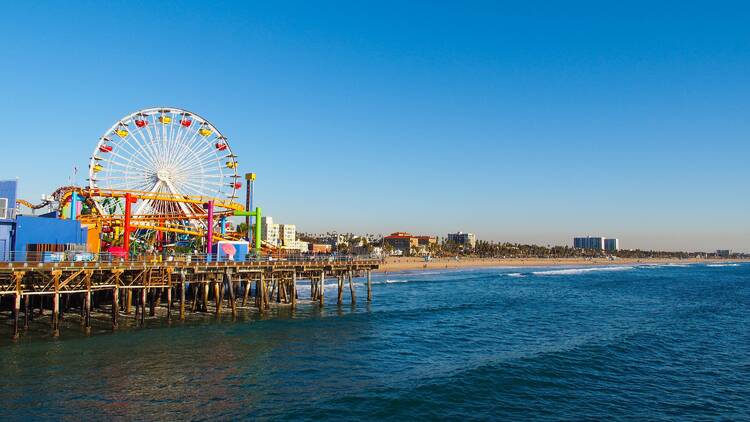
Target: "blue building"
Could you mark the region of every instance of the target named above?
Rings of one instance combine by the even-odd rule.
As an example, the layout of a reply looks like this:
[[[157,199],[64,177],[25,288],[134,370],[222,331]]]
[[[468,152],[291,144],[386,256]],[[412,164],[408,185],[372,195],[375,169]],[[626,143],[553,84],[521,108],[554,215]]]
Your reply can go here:
[[[79,249],[84,249],[87,242],[88,229],[82,227],[79,221],[58,219],[56,211],[39,217],[18,215],[16,207],[17,193],[17,180],[8,181],[0,181],[0,261],[26,261],[28,250],[33,250],[38,245],[63,245],[62,249],[66,249],[73,245]]]
[[[589,237],[574,237],[573,242],[573,248],[585,249],[604,250],[612,252],[620,250],[619,239],[614,238],[596,237],[587,236]]]
[[[15,261],[24,261],[27,257],[27,253],[32,245],[75,245],[85,248],[87,241],[88,229],[81,227],[80,221],[55,218],[28,216],[16,216],[16,228],[14,241]]]
[[[574,248],[603,250],[604,246],[605,238],[601,237],[575,237],[573,244]]]
[[[7,180],[5,181],[0,181],[0,261],[5,261],[9,260],[13,249],[13,238],[15,231],[15,222],[17,191],[17,180]]]
[[[605,241],[605,250],[608,251],[613,252],[618,251],[620,250],[619,239],[615,238],[606,238]]]

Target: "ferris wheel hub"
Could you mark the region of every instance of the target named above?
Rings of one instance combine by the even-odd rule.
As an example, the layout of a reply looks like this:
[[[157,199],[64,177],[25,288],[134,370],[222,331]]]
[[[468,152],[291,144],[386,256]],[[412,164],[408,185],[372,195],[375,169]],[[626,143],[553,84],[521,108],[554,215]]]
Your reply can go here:
[[[158,170],[156,174],[158,180],[161,181],[166,182],[170,180],[171,178],[171,172],[165,169],[161,170]]]

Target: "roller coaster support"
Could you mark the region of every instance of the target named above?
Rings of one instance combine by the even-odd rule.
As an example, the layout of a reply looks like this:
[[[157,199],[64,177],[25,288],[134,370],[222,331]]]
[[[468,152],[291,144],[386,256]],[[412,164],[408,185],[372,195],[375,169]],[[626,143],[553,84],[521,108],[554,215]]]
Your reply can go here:
[[[212,253],[213,233],[214,211],[214,200],[210,200],[203,206],[207,211],[207,216],[206,249],[206,254],[210,257]]]
[[[128,261],[130,252],[130,235],[132,230],[131,227],[131,206],[137,200],[129,193],[125,193],[125,208],[124,225],[123,246],[125,253],[125,259]]]
[[[253,238],[255,251],[258,257],[260,257],[261,251],[261,220],[262,212],[260,207],[256,207],[254,211],[234,211],[234,216],[255,217],[255,221],[254,234]]]

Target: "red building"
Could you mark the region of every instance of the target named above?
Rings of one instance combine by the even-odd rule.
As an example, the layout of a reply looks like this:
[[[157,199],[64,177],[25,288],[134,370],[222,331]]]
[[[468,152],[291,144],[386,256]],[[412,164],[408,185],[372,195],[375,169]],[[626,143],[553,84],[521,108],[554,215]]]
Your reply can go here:
[[[407,256],[411,255],[413,249],[420,249],[425,250],[432,244],[437,244],[437,236],[416,236],[406,232],[395,232],[388,236],[384,237],[384,243],[390,246],[395,250],[401,251],[402,255]]]

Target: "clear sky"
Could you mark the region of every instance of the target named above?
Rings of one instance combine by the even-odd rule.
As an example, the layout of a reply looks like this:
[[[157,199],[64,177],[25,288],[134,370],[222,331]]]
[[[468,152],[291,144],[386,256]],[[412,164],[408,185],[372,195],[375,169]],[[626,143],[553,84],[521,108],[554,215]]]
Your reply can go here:
[[[705,250],[721,248],[750,251],[750,8],[745,2],[406,2],[400,1],[354,2],[28,2],[4,2],[0,39],[3,65],[0,69],[0,121],[3,132],[1,178],[19,177],[21,196],[33,200],[66,182],[75,164],[84,172],[98,137],[122,116],[142,108],[164,105],[194,110],[214,123],[228,138],[239,157],[241,170],[258,172],[256,202],[278,221],[296,223],[299,230],[386,233],[398,230],[444,235],[449,231],[473,231],[482,239],[547,244],[569,244],[573,235],[596,234],[621,238],[622,247]]]

